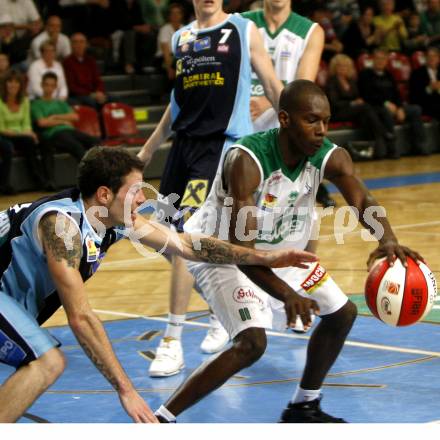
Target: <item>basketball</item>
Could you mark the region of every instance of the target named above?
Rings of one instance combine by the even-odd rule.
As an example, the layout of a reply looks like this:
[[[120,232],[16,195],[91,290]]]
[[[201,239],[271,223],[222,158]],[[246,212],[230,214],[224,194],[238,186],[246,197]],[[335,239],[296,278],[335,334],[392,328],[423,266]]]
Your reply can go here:
[[[400,260],[396,259],[393,266],[390,266],[385,258],[377,261],[370,271],[365,284],[365,298],[368,306],[373,315],[385,323],[392,326],[408,326],[424,319],[432,308],[437,292],[436,280],[430,269],[422,261],[419,265],[412,259],[407,257],[408,268],[404,267]]]

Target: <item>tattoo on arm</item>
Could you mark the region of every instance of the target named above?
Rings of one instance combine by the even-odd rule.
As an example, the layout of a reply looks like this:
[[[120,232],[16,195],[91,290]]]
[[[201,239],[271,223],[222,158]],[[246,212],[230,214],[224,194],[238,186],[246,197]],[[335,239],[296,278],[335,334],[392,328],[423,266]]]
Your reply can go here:
[[[203,238],[199,240],[201,245],[199,250],[194,250],[194,254],[203,261],[214,264],[246,264],[249,260],[251,253],[249,252],[245,252],[244,249],[240,249],[239,251],[235,250],[232,244],[209,238]]]
[[[59,236],[56,232],[56,227],[57,215],[48,215],[41,220],[40,225],[42,233],[42,239],[44,248],[46,252],[49,250],[57,262],[64,260],[67,262],[68,267],[79,268],[81,257],[82,249],[80,236],[79,232],[73,236],[69,238],[74,242],[70,242],[68,247],[61,233]],[[66,230],[70,226],[66,225]]]
[[[79,341],[82,348],[86,354],[90,359],[98,370],[100,371],[113,387],[117,391],[119,391],[119,387],[118,383],[116,379],[106,367],[99,359],[97,355],[94,354],[92,349],[83,341]]]

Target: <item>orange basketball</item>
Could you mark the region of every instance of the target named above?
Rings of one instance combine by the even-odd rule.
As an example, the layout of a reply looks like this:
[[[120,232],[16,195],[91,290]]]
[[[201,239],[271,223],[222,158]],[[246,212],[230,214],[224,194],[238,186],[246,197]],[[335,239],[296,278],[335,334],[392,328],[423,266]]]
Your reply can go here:
[[[407,326],[423,320],[432,308],[437,294],[437,285],[435,277],[429,268],[423,263],[418,264],[408,256],[406,269],[398,258],[390,268],[386,259],[378,260],[370,271],[365,284],[365,298],[370,311],[380,320],[392,326]]]

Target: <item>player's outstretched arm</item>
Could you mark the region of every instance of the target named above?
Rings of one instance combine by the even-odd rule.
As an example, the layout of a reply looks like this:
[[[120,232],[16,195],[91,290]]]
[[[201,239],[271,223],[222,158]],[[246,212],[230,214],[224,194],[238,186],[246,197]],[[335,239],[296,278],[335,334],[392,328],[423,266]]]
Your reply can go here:
[[[82,242],[78,228],[70,219],[62,214],[50,213],[42,218],[39,225],[39,233],[47,260],[49,270],[68,319],[69,325],[86,354],[92,361],[96,367],[106,378],[118,393],[121,403],[128,414],[136,422],[158,422],[150,408],[137,392],[117,359],[101,322],[91,309],[79,269],[82,252]]]
[[[347,151],[341,148],[337,148],[331,155],[326,165],[324,177],[336,185],[347,202],[350,207],[355,208],[355,213],[359,215],[359,221],[379,242],[378,248],[370,254],[367,264],[369,269],[376,259],[386,257],[390,265],[392,265],[396,257],[400,259],[403,265],[407,266],[406,259],[407,255],[416,261],[423,261],[423,258],[416,252],[407,247],[400,245],[386,216],[386,211],[375,199],[368,190],[360,178],[355,175],[354,166],[352,161]]]
[[[169,255],[177,255],[193,261],[201,261],[213,264],[229,264],[266,266],[275,268],[288,266],[305,267],[306,263],[317,261],[316,255],[302,250],[293,249],[274,251],[262,251],[237,245],[201,234],[178,233],[160,224],[147,220],[141,216],[137,216],[134,228],[134,235],[130,237],[138,240],[143,244]]]
[[[159,123],[149,138],[145,143],[142,148],[137,155],[147,166],[151,160],[154,153],[159,148],[161,144],[167,140],[171,134],[171,105],[169,104]]]

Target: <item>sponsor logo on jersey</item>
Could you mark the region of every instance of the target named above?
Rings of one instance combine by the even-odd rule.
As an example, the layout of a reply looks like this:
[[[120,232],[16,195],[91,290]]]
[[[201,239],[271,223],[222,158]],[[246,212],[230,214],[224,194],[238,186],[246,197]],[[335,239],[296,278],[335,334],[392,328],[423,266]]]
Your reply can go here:
[[[263,86],[259,83],[255,82],[254,81],[253,79],[251,86],[251,96],[263,96],[265,95]]]
[[[317,264],[312,272],[301,285],[305,292],[312,294],[314,290],[315,290],[323,283],[328,279],[328,275],[324,267],[319,264]]]
[[[241,303],[254,303],[262,305],[264,304],[263,300],[249,287],[243,286],[235,289],[233,293],[233,298],[236,302]]]
[[[279,183],[282,179],[283,174],[279,171],[275,171],[271,176],[268,181],[268,186],[271,186]]]
[[[384,284],[384,286],[386,290],[389,294],[397,295],[400,289],[400,285],[398,283],[387,280],[386,280]]]
[[[276,205],[278,197],[272,194],[268,193],[266,193],[263,200],[262,207],[263,210],[270,210]]]
[[[248,308],[243,308],[238,310],[240,317],[242,321],[251,320],[251,316]]]
[[[195,87],[214,86],[220,86],[220,87],[224,86],[225,80],[223,76],[221,76],[221,72],[215,72],[211,73],[199,73],[183,77],[183,86],[184,90]]]
[[[87,262],[96,262],[99,257],[99,249],[96,245],[94,241],[91,237],[87,236],[85,241],[86,245],[87,255]]]
[[[178,61],[177,59],[176,66],[176,76],[178,76],[182,74],[182,71],[183,61],[184,60],[180,59]]]
[[[308,215],[292,214],[292,209],[286,208],[283,214],[276,222],[272,229],[259,230],[256,242],[259,243],[264,243],[274,245],[278,244],[290,236],[298,235],[298,238],[302,237],[298,234],[304,233],[306,221],[309,219]],[[291,241],[294,241],[293,237]]]
[[[182,46],[185,44],[187,44],[195,40],[197,36],[197,35],[192,32],[192,31],[188,29],[183,31],[182,32],[180,36],[178,45],[181,46]]]
[[[217,47],[217,52],[226,53],[230,52],[229,51],[229,45],[223,44],[219,44]]]
[[[186,43],[181,46],[181,51],[182,53],[186,53],[188,51],[190,46],[188,46],[190,45]]]
[[[291,58],[292,54],[290,51],[284,50],[285,51],[281,51],[280,56],[281,58],[286,60]]]
[[[193,47],[194,52],[197,52],[211,48],[211,38],[208,36],[206,37],[195,41]]]

